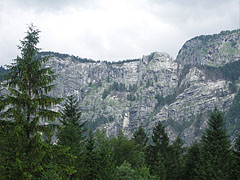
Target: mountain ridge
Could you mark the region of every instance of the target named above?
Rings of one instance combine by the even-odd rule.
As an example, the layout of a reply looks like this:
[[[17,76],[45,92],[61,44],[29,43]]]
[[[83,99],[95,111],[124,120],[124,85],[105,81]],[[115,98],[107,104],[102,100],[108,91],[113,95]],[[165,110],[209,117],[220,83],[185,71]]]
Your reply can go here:
[[[40,52],[41,56],[51,55],[50,60],[47,65],[51,67],[56,74],[58,74],[58,78],[55,82],[56,86],[51,95],[57,97],[64,97],[74,94],[79,100],[79,105],[82,111],[82,119],[87,122],[87,126],[93,130],[100,129],[105,130],[108,135],[117,135],[120,129],[129,139],[135,130],[140,126],[144,127],[148,134],[151,134],[152,128],[160,121],[164,124],[171,140],[173,140],[179,135],[188,144],[199,138],[206,127],[209,114],[215,107],[224,112],[227,119],[227,127],[232,136],[240,132],[240,115],[236,110],[239,104],[238,100],[239,94],[240,82],[239,78],[240,66],[238,56],[240,53],[240,30],[222,32],[218,35],[200,36],[187,41],[179,51],[178,58],[174,59],[166,53],[158,52],[154,52],[139,59],[128,60],[116,62],[99,61],[63,54],[51,52]],[[55,108],[57,111],[61,105]],[[228,45],[231,41],[231,47]]]

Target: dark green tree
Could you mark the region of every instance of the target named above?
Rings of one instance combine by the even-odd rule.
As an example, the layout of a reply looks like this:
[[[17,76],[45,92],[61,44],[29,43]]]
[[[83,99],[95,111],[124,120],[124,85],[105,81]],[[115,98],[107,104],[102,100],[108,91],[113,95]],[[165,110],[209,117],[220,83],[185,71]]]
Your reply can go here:
[[[7,152],[1,152],[0,159],[2,159],[5,155],[5,161],[1,162],[4,169],[1,173],[1,178],[10,179],[39,179],[44,171],[43,168],[42,161],[45,155],[45,145],[42,140],[42,134],[50,121],[55,121],[59,114],[56,112],[49,109],[59,103],[61,99],[52,97],[47,95],[54,87],[53,82],[56,78],[56,76],[50,68],[43,65],[48,61],[48,57],[36,58],[40,48],[36,48],[39,41],[39,31],[32,25],[30,25],[25,38],[21,41],[21,45],[17,47],[21,50],[21,56],[17,57],[12,65],[8,66],[9,72],[6,78],[4,85],[8,92],[3,98],[1,102],[4,108],[1,112],[1,119],[5,122],[1,122],[1,130],[2,132],[10,135],[3,142],[1,139],[1,146],[5,146],[8,151],[8,155],[4,154]]]
[[[188,180],[194,180],[197,176],[197,165],[199,162],[201,157],[200,156],[200,144],[196,142],[194,142],[189,148],[185,157],[185,161],[186,161],[183,175],[183,179]]]
[[[119,166],[125,161],[129,162],[133,168],[140,167],[144,164],[145,158],[144,159],[144,154],[141,150],[135,143],[133,140],[129,140],[128,138],[124,136],[124,134],[120,131],[118,136],[117,138],[113,137],[111,141],[112,141],[113,150],[114,156],[114,161],[116,162],[116,166]]]
[[[72,95],[68,96],[63,106],[63,108],[60,112],[61,116],[60,121],[62,125],[59,130],[58,135],[58,144],[70,148],[69,150],[72,155],[76,157],[75,161],[73,161],[68,165],[75,167],[76,171],[73,175],[72,173],[71,179],[79,179],[81,176],[81,168],[83,159],[82,154],[83,156],[83,143],[85,138],[84,135],[86,129],[85,128],[85,122],[81,122],[81,112],[79,107],[77,98]]]
[[[60,121],[62,124],[58,134],[58,140],[59,138],[58,144],[63,145],[70,147],[71,151],[74,155],[76,155],[81,151],[81,147],[84,139],[84,134],[86,130],[84,126],[85,126],[85,122],[81,122],[81,112],[78,104],[78,100],[72,95],[68,97],[67,98],[61,111],[61,116]]]
[[[95,144],[97,155],[98,165],[99,163],[97,174],[98,179],[111,180],[113,179],[113,175],[116,167],[114,159],[113,149],[112,147],[111,140],[112,139],[107,137],[106,132],[102,131],[102,132],[98,130],[96,134],[96,140]]]
[[[166,168],[167,166],[167,178],[168,180],[172,180],[179,179],[177,180],[185,179],[183,176],[184,171],[185,159],[184,160],[185,149],[183,146],[183,142],[181,138],[178,136],[175,141],[174,141],[172,145],[170,145],[170,150],[168,153],[169,159],[168,157],[168,162]]]
[[[140,146],[144,151],[147,145],[148,139],[147,135],[145,131],[142,127],[143,126],[139,126],[139,128],[134,132],[133,136],[133,140],[134,140],[136,144],[140,145]]]
[[[82,173],[82,178],[88,180],[94,180],[98,179],[99,162],[98,155],[96,149],[96,141],[92,133],[92,131],[90,131],[88,137],[86,141],[85,147],[83,155],[83,166],[81,171]]]
[[[113,180],[133,180],[137,179],[137,176],[135,171],[131,166],[131,164],[125,161],[122,164],[116,168]]]
[[[234,173],[235,179],[240,179],[240,134],[239,134],[236,140],[234,150],[234,159],[235,161],[233,169],[234,169]]]
[[[147,153],[146,155],[147,159],[147,163],[150,169],[150,171],[152,175],[156,175],[159,179],[166,179],[167,175],[167,164],[168,160],[169,144],[169,139],[167,134],[165,131],[165,127],[161,124],[160,120],[157,125],[154,127],[153,132],[152,138],[153,144],[150,144],[147,148]]]
[[[201,152],[201,158],[197,168],[197,178],[195,179],[204,179],[208,180],[215,179],[222,180],[231,179],[232,170],[231,168],[232,156],[231,145],[229,140],[225,129],[224,120],[222,115],[215,107],[215,109],[211,114],[210,118],[208,122],[208,127],[202,137],[201,141],[202,145]]]

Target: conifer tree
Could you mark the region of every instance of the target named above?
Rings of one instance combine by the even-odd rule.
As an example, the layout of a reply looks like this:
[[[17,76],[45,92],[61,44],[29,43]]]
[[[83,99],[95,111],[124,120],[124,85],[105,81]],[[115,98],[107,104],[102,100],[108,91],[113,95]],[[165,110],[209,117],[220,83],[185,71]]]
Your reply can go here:
[[[83,146],[85,127],[84,128],[85,122],[81,124],[81,112],[79,107],[77,98],[72,95],[68,96],[64,104],[63,108],[60,112],[61,116],[59,121],[63,124],[62,125],[59,129],[58,136],[58,144],[67,147],[69,147],[69,151],[76,159],[69,164],[71,166],[75,167],[76,173],[72,174],[71,179],[77,179],[81,177],[81,168],[83,159],[82,154],[83,156]]]
[[[147,164],[149,165],[151,174],[154,175],[155,175],[160,179],[166,179],[167,173],[167,165],[169,146],[169,139],[167,134],[165,131],[165,127],[161,124],[160,120],[157,125],[154,127],[152,136],[153,144],[148,146],[147,151]]]
[[[92,131],[90,131],[86,143],[84,153],[84,158],[83,169],[84,167],[83,173],[82,175],[83,179],[91,180],[95,180],[99,178],[98,177],[99,161],[96,149],[95,140],[94,135],[93,137]]]
[[[184,158],[185,148],[183,147],[183,143],[182,139],[178,136],[171,146],[170,145],[170,150],[168,153],[169,159],[167,165],[167,179],[172,180],[179,179],[177,180],[186,179],[184,178],[183,177],[184,167],[185,163]]]
[[[99,163],[97,174],[98,179],[111,180],[113,179],[113,176],[116,165],[115,165],[113,150],[111,142],[111,138],[107,137],[106,132],[104,131],[100,131],[98,130],[96,134],[96,143],[95,141],[97,156],[99,161],[98,165]]]
[[[235,143],[234,156],[235,167],[233,167],[234,169],[234,174],[236,179],[240,179],[240,133],[237,138]]]
[[[134,140],[136,144],[140,145],[140,147],[144,150],[145,150],[148,140],[147,134],[146,133],[142,127],[141,125],[134,133],[133,136],[133,140]]]
[[[71,147],[71,152],[76,155],[79,153],[84,139],[85,126],[85,122],[81,123],[81,113],[80,109],[78,105],[78,100],[72,95],[68,97],[67,97],[66,101],[62,110],[61,111],[61,117],[60,121],[62,124],[62,126],[59,131],[58,136],[59,140],[58,144],[59,144]]]
[[[131,165],[133,168],[138,167],[143,165],[145,158],[144,159],[144,154],[138,146],[137,147],[133,140],[130,140],[126,137],[124,135],[122,131],[120,131],[118,137],[116,138],[112,138],[112,144],[113,148],[114,158],[115,161],[117,166],[119,166],[125,161],[126,161],[131,164]]]
[[[196,178],[197,176],[197,164],[199,163],[200,159],[200,144],[196,142],[194,142],[189,148],[185,157],[185,161],[186,161],[184,170],[184,174],[183,179],[188,180],[192,180]]]
[[[21,45],[18,47],[22,55],[17,57],[12,65],[8,66],[9,72],[6,78],[4,85],[8,92],[3,98],[1,102],[2,104],[1,119],[3,120],[1,123],[1,133],[8,136],[2,141],[0,146],[5,146],[5,150],[1,151],[0,158],[1,160],[5,156],[0,167],[4,167],[4,171],[0,171],[1,179],[35,179],[41,177],[43,170],[43,166],[41,163],[45,155],[45,145],[42,140],[41,132],[43,132],[49,122],[54,120],[58,117],[58,113],[50,110],[52,106],[60,102],[61,99],[51,97],[47,95],[52,89],[54,87],[53,82],[56,78],[56,77],[50,67],[44,67],[44,64],[48,61],[48,57],[38,58],[37,55],[39,51],[37,47],[39,40],[39,30],[32,25],[30,25],[24,39],[20,41]]]
[[[232,172],[231,166],[232,156],[231,149],[231,145],[224,127],[224,120],[222,115],[216,108],[211,114],[210,118],[208,122],[208,127],[202,137],[201,141],[202,145],[201,154],[201,158],[197,168],[197,175],[196,179],[204,179],[208,180],[215,179],[223,180],[230,179]]]
[[[132,169],[131,164],[126,161],[124,161],[121,165],[116,168],[113,180],[133,180],[137,179],[137,177],[136,173],[134,169]]]

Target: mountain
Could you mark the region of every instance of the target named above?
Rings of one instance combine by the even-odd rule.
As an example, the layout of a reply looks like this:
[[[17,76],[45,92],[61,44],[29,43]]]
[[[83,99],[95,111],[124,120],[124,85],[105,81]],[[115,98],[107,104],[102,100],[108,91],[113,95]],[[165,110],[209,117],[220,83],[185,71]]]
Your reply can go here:
[[[56,97],[65,97],[74,93],[79,99],[82,112],[82,119],[87,121],[87,126],[93,130],[100,129],[105,129],[108,135],[117,135],[120,129],[127,137],[131,137],[134,131],[141,125],[150,135],[154,126],[160,121],[164,124],[171,140],[173,140],[179,135],[189,144],[196,139],[199,139],[207,125],[207,121],[210,112],[216,107],[223,112],[227,121],[226,125],[233,138],[235,134],[240,132],[240,114],[239,110],[240,104],[240,94],[239,90],[240,86],[240,30],[225,31],[215,35],[198,36],[186,42],[180,50],[176,59],[171,58],[167,53],[159,52],[154,52],[139,59],[135,59],[116,62],[96,61],[58,53],[50,52],[41,52],[40,56],[51,55],[48,65],[58,74],[55,90],[51,94]]]

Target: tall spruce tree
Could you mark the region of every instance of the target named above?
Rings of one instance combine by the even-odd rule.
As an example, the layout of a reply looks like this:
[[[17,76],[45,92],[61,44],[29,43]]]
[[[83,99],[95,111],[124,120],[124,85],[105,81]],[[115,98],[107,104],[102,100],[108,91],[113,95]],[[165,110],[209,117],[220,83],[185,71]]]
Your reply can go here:
[[[231,149],[231,145],[226,132],[224,125],[224,120],[222,115],[215,107],[215,109],[211,114],[210,118],[208,122],[208,127],[202,137],[201,141],[202,145],[201,154],[201,158],[198,164],[197,169],[197,175],[195,179],[202,179],[211,180],[215,179],[222,180],[231,179],[232,170],[231,168],[232,156]]]
[[[62,145],[68,146],[71,148],[71,152],[76,155],[80,152],[81,146],[84,139],[85,126],[85,122],[81,122],[81,112],[79,107],[77,98],[72,95],[68,97],[67,96],[66,102],[65,100],[64,106],[60,113],[61,113],[61,116],[60,121],[62,124],[62,126],[59,131],[58,135],[59,141],[58,143]]]
[[[98,165],[99,163],[97,174],[98,179],[111,180],[113,179],[113,175],[115,168],[115,162],[113,156],[113,148],[111,142],[111,138],[107,137],[106,132],[104,131],[99,131],[99,129],[96,133],[96,143],[95,141],[97,156],[99,161]]]
[[[154,127],[153,132],[152,139],[153,143],[152,145],[150,144],[147,148],[147,164],[149,165],[150,171],[152,175],[156,175],[160,180],[166,179],[167,175],[167,165],[169,146],[169,139],[167,134],[165,131],[165,127],[162,125],[160,121],[159,121],[157,125]]]
[[[234,175],[236,179],[240,179],[240,133],[237,138],[235,143],[234,156],[235,162],[234,160],[235,164],[235,167],[233,167],[234,169]]]
[[[174,141],[172,145],[170,145],[170,150],[168,153],[169,159],[168,157],[168,162],[166,168],[167,166],[167,178],[168,180],[172,180],[179,179],[177,180],[186,179],[183,177],[185,161],[184,158],[185,148],[183,147],[183,143],[182,139],[178,136],[175,141]]]
[[[86,142],[83,156],[84,156],[83,168],[84,168],[82,172],[82,178],[88,180],[94,180],[99,179],[98,176],[99,164],[99,160],[98,155],[96,149],[96,142],[94,137],[92,133],[92,131],[90,131]]]
[[[126,137],[124,135],[122,131],[119,131],[118,137],[116,138],[112,138],[112,145],[114,156],[113,156],[117,166],[119,166],[125,161],[126,161],[131,164],[131,165],[133,168],[140,167],[144,164],[144,159],[145,161],[144,154],[141,150],[135,143],[133,140],[130,140]]]
[[[50,67],[44,67],[44,64],[48,61],[48,57],[36,58],[40,48],[36,48],[39,41],[39,30],[32,25],[30,25],[24,39],[20,41],[21,45],[18,47],[21,52],[21,56],[18,56],[9,67],[9,72],[4,83],[4,85],[8,92],[2,99],[1,124],[0,131],[3,135],[0,141],[0,146],[5,146],[5,149],[0,154],[1,163],[1,171],[0,173],[1,179],[40,179],[43,171],[42,161],[45,155],[45,146],[42,140],[41,132],[43,133],[49,122],[54,121],[57,116],[58,118],[58,113],[50,110],[52,106],[60,102],[60,99],[51,97],[47,95],[53,88],[53,82],[56,78],[56,77]]]
[[[146,146],[147,146],[148,138],[146,133],[142,127],[141,125],[134,133],[133,135],[133,139],[137,145],[138,144],[142,149],[143,150],[145,150]]]
[[[75,173],[71,175],[71,179],[79,179],[81,176],[81,168],[83,161],[83,156],[82,158],[83,150],[83,146],[85,127],[84,128],[85,122],[82,123],[80,117],[81,119],[81,112],[79,107],[77,98],[75,96],[71,95],[72,96],[68,96],[64,104],[63,108],[60,112],[61,116],[60,121],[63,125],[59,128],[58,137],[58,144],[70,148],[69,150],[72,155],[76,157],[76,159],[72,161],[69,165],[75,167],[76,171]]]
[[[186,161],[183,175],[183,179],[188,180],[194,180],[197,176],[197,164],[199,163],[200,159],[200,144],[196,142],[194,142],[188,149],[187,153],[185,157],[185,161]]]

